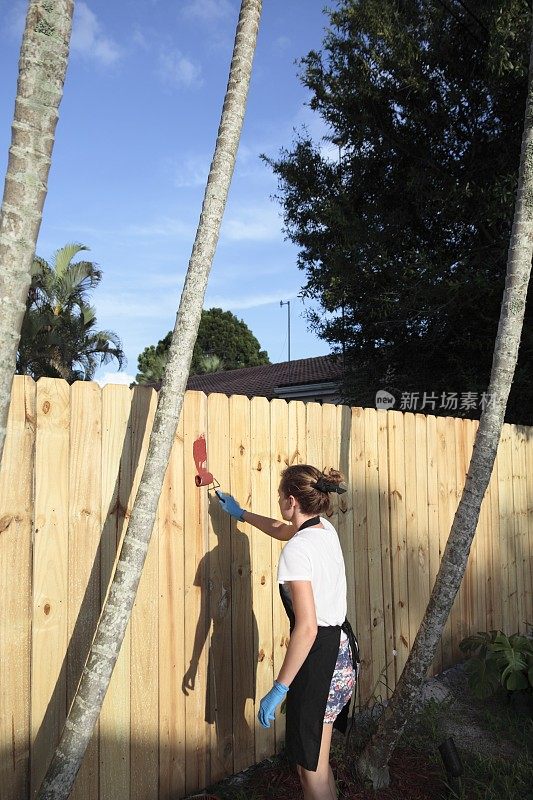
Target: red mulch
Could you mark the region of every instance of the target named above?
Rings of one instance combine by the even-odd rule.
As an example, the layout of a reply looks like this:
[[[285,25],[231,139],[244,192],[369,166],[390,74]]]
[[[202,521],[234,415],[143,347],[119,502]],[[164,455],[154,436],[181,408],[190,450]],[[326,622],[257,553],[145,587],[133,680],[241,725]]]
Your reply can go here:
[[[396,749],[389,764],[391,783],[389,787],[376,791],[366,788],[350,774],[349,767],[344,760],[337,764],[333,753],[331,762],[339,787],[339,800],[438,800],[445,797],[446,792],[443,780],[444,774],[442,769],[432,764],[424,754],[411,750]],[[288,766],[279,764],[262,766],[251,776],[248,786],[251,794],[275,800],[296,800],[301,797],[301,790],[296,771]]]

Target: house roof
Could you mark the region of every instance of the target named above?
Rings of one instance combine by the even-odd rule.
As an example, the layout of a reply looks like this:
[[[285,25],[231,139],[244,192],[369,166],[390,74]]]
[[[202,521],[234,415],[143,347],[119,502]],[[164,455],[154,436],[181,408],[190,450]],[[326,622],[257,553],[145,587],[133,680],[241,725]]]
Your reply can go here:
[[[275,390],[282,387],[338,382],[342,375],[342,361],[338,357],[330,355],[296,360],[274,364],[210,373],[200,374],[189,377],[186,389],[201,391],[208,393],[240,394],[250,396],[262,396],[271,399],[280,395]]]

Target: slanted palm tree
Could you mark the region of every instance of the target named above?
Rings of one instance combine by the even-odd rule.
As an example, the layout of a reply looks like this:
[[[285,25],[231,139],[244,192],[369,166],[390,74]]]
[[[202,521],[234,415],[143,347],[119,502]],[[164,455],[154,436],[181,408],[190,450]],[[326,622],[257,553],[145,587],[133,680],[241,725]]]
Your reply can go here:
[[[31,272],[47,189],[47,184],[59,107],[62,97],[68,59],[74,0],[30,0],[28,8],[20,55],[17,92],[10,150],[0,217],[0,461],[2,456],[12,384],[21,329],[26,309],[26,300],[31,279]]]
[[[415,704],[465,572],[471,545],[477,526],[481,504],[491,476],[502,429],[506,406],[515,370],[521,337],[533,252],[533,31],[532,27],[528,89],[515,210],[508,257],[505,287],[495,344],[488,393],[490,401],[480,418],[465,486],[458,506],[430,599],[407,661],[391,699],[381,718],[376,732],[358,759],[357,766],[361,775],[372,782],[374,788],[389,785],[388,762]]]
[[[158,502],[180,415],[206,289],[234,167],[242,127],[262,5],[262,0],[242,0],[228,82],[214,154],[209,174],[199,223],[174,328],[144,469],[114,575],[79,685],[68,715],[60,742],[38,794],[38,800],[67,800],[100,712],[131,613],[156,516]]]
[[[89,250],[86,246],[79,244],[68,244],[56,252],[52,264],[39,257],[34,258],[31,284],[28,296],[17,357],[17,372],[37,378],[42,376],[63,378],[71,383],[75,380],[92,380],[98,366],[116,359],[120,368],[125,360],[119,337],[113,331],[96,331],[95,309],[87,303],[87,293],[98,286],[103,272],[91,261],[72,261],[79,252]]]

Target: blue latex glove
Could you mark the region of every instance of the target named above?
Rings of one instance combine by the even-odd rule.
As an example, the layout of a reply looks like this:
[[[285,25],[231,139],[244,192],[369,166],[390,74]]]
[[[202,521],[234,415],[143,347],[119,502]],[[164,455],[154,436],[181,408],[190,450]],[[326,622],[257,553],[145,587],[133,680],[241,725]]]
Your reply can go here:
[[[221,508],[232,517],[239,521],[243,521],[243,517],[244,511],[233,497],[229,494],[216,490],[216,494],[219,499]]]
[[[270,728],[270,721],[275,720],[275,708],[281,703],[288,691],[288,687],[278,681],[274,681],[274,684],[271,690],[264,696],[260,702],[260,708],[258,714],[258,719],[263,728]]]

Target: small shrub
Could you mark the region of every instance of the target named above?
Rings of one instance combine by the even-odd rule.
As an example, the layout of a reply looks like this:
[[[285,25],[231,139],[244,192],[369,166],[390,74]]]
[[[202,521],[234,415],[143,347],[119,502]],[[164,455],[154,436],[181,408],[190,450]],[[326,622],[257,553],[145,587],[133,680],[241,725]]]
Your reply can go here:
[[[474,695],[480,699],[485,699],[494,693],[501,684],[508,692],[523,691],[533,694],[533,638],[515,633],[508,637],[501,630],[488,632],[479,632],[462,640],[459,645],[460,650],[469,657],[465,665],[469,685]]]

